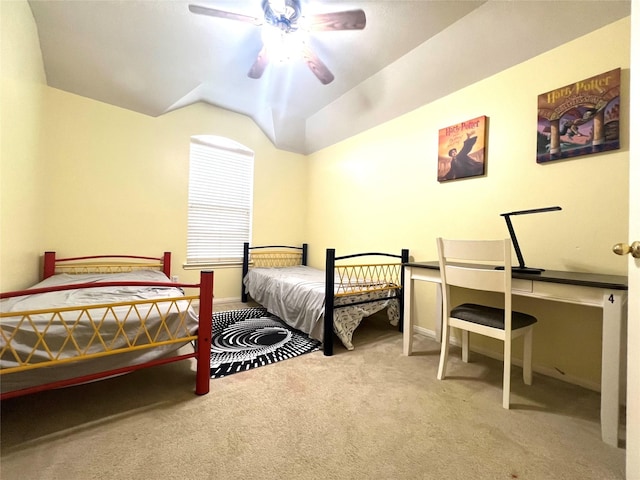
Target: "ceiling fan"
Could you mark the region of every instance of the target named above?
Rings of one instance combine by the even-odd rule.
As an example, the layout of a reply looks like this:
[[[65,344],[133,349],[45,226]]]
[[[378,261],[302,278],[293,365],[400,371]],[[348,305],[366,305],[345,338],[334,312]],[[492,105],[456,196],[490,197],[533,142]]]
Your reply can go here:
[[[248,77],[256,79],[261,77],[270,61],[275,57],[280,57],[284,48],[287,59],[297,55],[302,57],[316,77],[325,85],[333,81],[335,76],[311,49],[305,39],[301,37],[301,33],[311,31],[360,30],[365,28],[366,22],[365,12],[360,9],[312,15],[308,17],[302,15],[300,0],[262,0],[262,8],[265,14],[263,19],[250,16],[197,5],[189,4],[189,9],[192,13],[251,23],[257,26],[263,26],[263,46],[248,73]]]

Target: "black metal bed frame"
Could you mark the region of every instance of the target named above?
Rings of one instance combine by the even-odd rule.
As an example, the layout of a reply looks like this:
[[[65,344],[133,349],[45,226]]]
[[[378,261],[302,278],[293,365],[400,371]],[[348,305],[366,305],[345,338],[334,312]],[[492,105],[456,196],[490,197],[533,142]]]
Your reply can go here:
[[[335,292],[335,274],[336,262],[352,258],[363,257],[381,257],[398,258],[402,264],[409,262],[409,250],[403,248],[400,255],[394,254],[375,252],[353,254],[336,257],[334,248],[326,249],[325,274],[325,303],[323,345],[323,354],[330,357],[333,353],[333,340],[334,336],[333,321],[333,314],[336,309],[362,304],[380,301],[379,298],[360,301],[342,305],[335,305],[335,295],[326,295],[326,292]],[[308,244],[304,243],[301,247],[278,245],[258,246],[250,247],[248,242],[244,242],[244,248],[241,283],[241,298],[243,303],[249,299],[243,281],[249,270],[249,259],[251,251],[257,249],[266,249],[283,248],[301,251],[301,265],[307,265],[308,253]],[[395,289],[389,299],[397,298],[399,306],[399,322],[398,329],[402,333],[404,312],[403,306],[404,276],[404,269],[400,266],[400,288]]]

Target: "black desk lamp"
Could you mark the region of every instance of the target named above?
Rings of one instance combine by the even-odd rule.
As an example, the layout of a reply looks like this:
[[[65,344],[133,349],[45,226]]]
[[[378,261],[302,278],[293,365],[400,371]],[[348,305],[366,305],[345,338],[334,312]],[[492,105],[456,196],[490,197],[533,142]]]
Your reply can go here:
[[[517,272],[536,274],[541,273],[545,269],[526,267],[525,263],[510,217],[513,215],[520,215],[554,211],[563,210],[558,206],[552,206],[554,207],[549,207],[510,212],[499,214],[505,218],[505,219],[517,258],[519,263],[519,267],[512,267],[512,271]]]

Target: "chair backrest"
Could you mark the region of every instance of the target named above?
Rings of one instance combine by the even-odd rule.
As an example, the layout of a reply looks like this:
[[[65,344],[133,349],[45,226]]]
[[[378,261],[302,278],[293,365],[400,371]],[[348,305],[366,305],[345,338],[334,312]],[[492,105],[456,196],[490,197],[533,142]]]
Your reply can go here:
[[[479,290],[502,292],[511,292],[511,243],[509,239],[499,240],[454,240],[437,238],[441,278],[443,285],[451,285]]]

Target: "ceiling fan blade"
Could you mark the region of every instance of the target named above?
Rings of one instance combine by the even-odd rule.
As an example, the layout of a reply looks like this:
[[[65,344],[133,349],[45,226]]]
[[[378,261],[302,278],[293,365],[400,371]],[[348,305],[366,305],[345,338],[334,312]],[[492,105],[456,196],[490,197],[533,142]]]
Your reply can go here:
[[[341,30],[360,30],[365,28],[366,24],[366,16],[364,11],[359,9],[355,10],[314,15],[310,19],[309,30],[314,31]]]
[[[307,64],[311,70],[320,81],[325,85],[330,83],[334,80],[334,76],[328,68],[317,56],[309,47],[305,45],[302,50],[302,55]]]
[[[226,11],[219,10],[202,6],[190,4],[188,8],[192,13],[227,19],[232,20],[236,20],[251,23],[258,26],[263,24],[263,20],[258,18],[249,16]]]
[[[250,70],[249,69],[248,75],[250,78],[257,79],[261,78],[269,62],[269,59],[266,46],[263,46]]]

